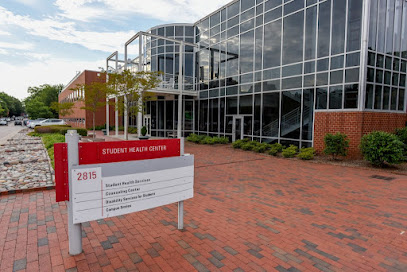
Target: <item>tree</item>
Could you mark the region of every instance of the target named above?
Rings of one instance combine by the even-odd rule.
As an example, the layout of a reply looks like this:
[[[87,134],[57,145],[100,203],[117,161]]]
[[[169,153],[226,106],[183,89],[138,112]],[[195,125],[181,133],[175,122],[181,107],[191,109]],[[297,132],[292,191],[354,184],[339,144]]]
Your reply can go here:
[[[97,81],[89,84],[85,84],[77,85],[78,90],[84,90],[85,94],[83,99],[85,106],[80,108],[92,112],[93,117],[92,121],[93,131],[93,139],[95,139],[95,120],[96,112],[102,107],[106,106],[106,97],[110,94],[106,82],[97,82]]]
[[[24,111],[23,107],[22,102],[18,99],[3,92],[0,92],[0,102],[1,106],[4,110],[3,115],[14,116],[20,116]]]
[[[45,84],[37,87],[29,87],[28,90],[29,95],[24,101],[27,113],[29,114],[31,118],[58,118],[58,111],[50,107],[53,102],[58,102],[58,96],[60,92],[64,89],[62,84],[54,85]],[[40,109],[36,108],[38,106],[42,107]]]
[[[62,102],[60,103],[56,102],[52,102],[51,105],[51,109],[59,113],[59,116],[65,116],[69,115],[73,113],[73,108],[75,104],[74,102]]]
[[[132,72],[129,70],[125,70],[121,73],[115,73],[109,74],[107,85],[110,93],[114,94],[120,98],[120,102],[117,106],[122,115],[126,110],[129,117],[135,116],[140,112],[142,112],[146,101],[155,99],[154,94],[148,91],[157,87],[160,81],[159,76],[160,72]],[[125,139],[128,140],[128,121],[126,124],[126,132]]]

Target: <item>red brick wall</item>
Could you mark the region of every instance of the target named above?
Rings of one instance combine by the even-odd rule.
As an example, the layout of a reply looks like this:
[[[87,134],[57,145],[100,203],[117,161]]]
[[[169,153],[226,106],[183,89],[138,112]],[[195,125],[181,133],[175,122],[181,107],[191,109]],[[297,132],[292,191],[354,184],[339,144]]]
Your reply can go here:
[[[396,128],[405,126],[407,121],[407,113],[397,113],[370,112],[315,112],[314,131],[314,146],[318,153],[322,153],[324,148],[324,136],[328,133],[332,134],[337,132],[346,133],[350,142],[348,156],[350,158],[360,158],[361,156],[359,149],[359,146],[362,136],[376,130],[391,132]]]
[[[59,96],[59,103],[70,94],[72,93],[74,88],[78,85],[85,84],[89,84],[96,81],[105,81],[105,77],[98,72],[85,70],[72,82],[70,84]],[[66,120],[68,124],[74,127],[80,127],[89,129],[93,127],[93,121],[92,123],[93,116],[92,112],[85,110],[80,108],[84,106],[84,102],[80,101],[74,101],[75,104],[73,108],[73,113],[69,115],[64,116],[60,116],[60,118],[65,119],[70,119],[85,118],[85,124],[76,123]],[[106,107],[102,107],[96,112],[95,121],[96,126],[105,125],[106,119]],[[109,121],[110,125],[114,126],[114,107],[115,106],[111,105],[109,114],[111,119]],[[122,125],[121,118],[119,118],[119,125]]]

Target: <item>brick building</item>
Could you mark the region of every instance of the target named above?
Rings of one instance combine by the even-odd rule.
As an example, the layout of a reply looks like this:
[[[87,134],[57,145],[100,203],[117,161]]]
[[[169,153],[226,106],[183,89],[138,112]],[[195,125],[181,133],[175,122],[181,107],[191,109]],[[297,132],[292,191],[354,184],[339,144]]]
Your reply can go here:
[[[85,94],[83,90],[77,90],[78,85],[89,84],[93,82],[98,81],[104,82],[106,79],[104,74],[96,71],[85,70],[82,72],[77,74],[64,88],[59,95],[58,102],[74,102],[73,113],[69,115],[59,117],[64,120],[73,127],[84,128],[91,129],[93,126],[92,121],[93,117],[92,112],[80,108],[84,106],[84,102],[82,100]],[[106,107],[101,107],[96,114],[95,123],[96,126],[106,125]],[[114,125],[114,106],[110,106],[110,125]]]

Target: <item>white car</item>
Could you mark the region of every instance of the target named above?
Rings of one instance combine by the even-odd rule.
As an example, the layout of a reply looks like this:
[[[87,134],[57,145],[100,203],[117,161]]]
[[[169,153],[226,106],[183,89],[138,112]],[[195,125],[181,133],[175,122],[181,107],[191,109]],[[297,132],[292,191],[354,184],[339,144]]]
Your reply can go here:
[[[0,125],[6,125],[7,127],[8,123],[5,119],[1,119],[0,121]]]
[[[31,128],[35,128],[36,125],[40,122],[46,120],[45,118],[38,118],[40,119],[33,120],[29,120],[27,124],[27,127]]]
[[[47,119],[45,120],[35,124],[34,127],[39,126],[45,126],[62,125],[66,125],[66,122],[64,120],[60,119]]]

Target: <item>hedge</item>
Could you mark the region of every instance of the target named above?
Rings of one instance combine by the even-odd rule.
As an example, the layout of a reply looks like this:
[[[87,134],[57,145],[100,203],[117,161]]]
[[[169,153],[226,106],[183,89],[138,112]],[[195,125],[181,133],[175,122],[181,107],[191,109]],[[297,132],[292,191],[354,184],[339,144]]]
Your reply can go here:
[[[50,134],[57,133],[63,135],[65,135],[66,134],[68,130],[76,130],[80,136],[87,136],[87,130],[82,128],[73,128],[69,126],[37,126],[34,131],[39,134]]]

